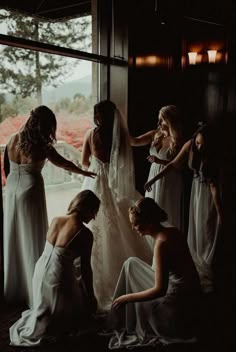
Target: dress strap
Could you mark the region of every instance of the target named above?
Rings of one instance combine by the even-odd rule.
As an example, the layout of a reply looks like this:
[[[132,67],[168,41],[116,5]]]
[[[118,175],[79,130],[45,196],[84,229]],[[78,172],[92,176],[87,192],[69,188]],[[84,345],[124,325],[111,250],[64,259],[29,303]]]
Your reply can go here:
[[[82,226],[80,230],[72,237],[66,245],[65,248],[67,248],[70,244],[80,233],[84,228],[84,226]]]

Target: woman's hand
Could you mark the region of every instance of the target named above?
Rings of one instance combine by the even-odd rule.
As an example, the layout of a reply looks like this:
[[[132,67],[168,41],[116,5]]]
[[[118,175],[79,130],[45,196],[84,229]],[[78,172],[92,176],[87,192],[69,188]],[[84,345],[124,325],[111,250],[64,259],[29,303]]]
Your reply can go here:
[[[154,182],[155,181],[151,180],[147,182],[146,182],[144,186],[144,190],[150,192],[152,190],[152,186]]]
[[[160,159],[153,155],[149,155],[147,158],[148,161],[152,163],[159,163],[159,161]]]
[[[120,296],[114,300],[112,304],[112,308],[116,309],[119,308],[124,305],[128,303],[129,302],[128,297],[127,295],[124,295]]]
[[[92,177],[90,178],[95,178],[96,175],[97,177],[97,174],[96,173],[84,170],[80,170],[82,171],[81,174],[85,176]]]

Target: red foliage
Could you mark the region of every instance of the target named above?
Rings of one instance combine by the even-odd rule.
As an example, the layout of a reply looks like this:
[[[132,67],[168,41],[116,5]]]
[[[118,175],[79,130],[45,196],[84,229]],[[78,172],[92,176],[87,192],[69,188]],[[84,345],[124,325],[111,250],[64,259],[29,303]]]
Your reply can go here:
[[[80,117],[71,115],[67,116],[61,114],[57,116],[57,140],[64,141],[78,149],[82,149],[83,139],[86,131],[92,127],[92,118],[88,113],[84,113]],[[19,130],[26,120],[28,116],[17,116],[13,117],[7,117],[4,121],[0,123],[0,144],[5,145],[8,141],[10,136],[14,133]],[[1,168],[2,180],[4,186],[5,184],[5,178],[3,170],[3,157],[1,154]]]

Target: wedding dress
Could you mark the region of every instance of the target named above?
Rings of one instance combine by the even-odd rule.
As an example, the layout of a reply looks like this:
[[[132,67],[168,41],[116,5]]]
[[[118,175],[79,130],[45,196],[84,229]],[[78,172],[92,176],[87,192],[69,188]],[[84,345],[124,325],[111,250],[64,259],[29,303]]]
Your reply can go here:
[[[124,261],[131,256],[136,256],[150,264],[152,260],[152,251],[146,239],[138,236],[137,234],[131,227],[128,214],[128,210],[141,196],[135,189],[135,183],[133,166],[132,151],[129,142],[128,133],[121,116],[116,110],[113,131],[113,139],[110,157],[110,162],[104,163],[93,155],[91,157],[89,171],[95,172],[97,175],[94,179],[90,178],[86,178],[81,189],[90,189],[97,195],[101,202],[98,214],[95,219],[89,226],[94,235],[94,242],[92,254],[92,265],[94,277],[94,288],[99,305],[100,310],[109,310],[110,308],[115,287]]]

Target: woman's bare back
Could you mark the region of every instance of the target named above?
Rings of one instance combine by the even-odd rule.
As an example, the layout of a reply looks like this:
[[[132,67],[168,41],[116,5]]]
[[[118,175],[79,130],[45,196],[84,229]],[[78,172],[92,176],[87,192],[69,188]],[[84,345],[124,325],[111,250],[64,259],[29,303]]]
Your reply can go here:
[[[20,148],[18,146],[19,141],[20,137],[20,133],[17,133],[11,136],[9,141],[7,144],[7,150],[8,158],[12,161],[18,164],[29,164],[39,162],[45,160],[45,156],[43,152],[38,151],[33,154],[35,155],[30,155],[28,156],[24,155]]]
[[[95,145],[94,138],[94,130],[91,130],[90,138],[89,139],[89,143],[92,156],[93,155],[104,163],[109,162],[110,158],[110,153],[108,153],[103,144],[99,135],[96,136],[96,143]]]
[[[52,245],[60,247],[65,247],[81,229],[83,226],[82,222],[77,220],[76,216],[72,214],[71,215],[59,216],[61,217],[54,218],[49,228],[47,236],[47,239]]]

